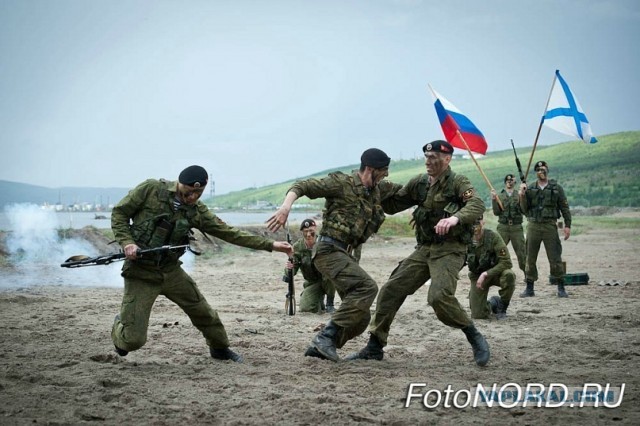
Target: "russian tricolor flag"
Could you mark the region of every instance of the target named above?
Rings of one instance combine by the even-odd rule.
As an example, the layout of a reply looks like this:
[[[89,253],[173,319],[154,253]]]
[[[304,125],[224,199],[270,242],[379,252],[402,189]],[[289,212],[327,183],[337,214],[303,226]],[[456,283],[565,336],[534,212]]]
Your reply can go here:
[[[474,125],[472,121],[459,110],[454,105],[439,94],[429,86],[430,89],[435,99],[434,105],[446,140],[453,146],[457,148],[466,149],[480,154],[485,155],[488,146],[484,136],[480,130]]]

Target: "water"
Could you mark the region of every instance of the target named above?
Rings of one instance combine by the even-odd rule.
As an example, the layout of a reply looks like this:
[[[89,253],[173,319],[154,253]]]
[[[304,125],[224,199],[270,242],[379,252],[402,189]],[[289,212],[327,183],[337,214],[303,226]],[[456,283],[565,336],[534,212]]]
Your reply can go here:
[[[110,213],[106,212],[51,212],[50,216],[54,222],[53,228],[66,228],[79,229],[89,225],[99,229],[107,229],[111,227]],[[217,213],[215,214],[228,224],[233,226],[256,225],[264,225],[264,223],[274,212],[240,212],[230,211]],[[305,218],[313,217],[320,214],[320,212],[294,212],[290,213],[289,218],[290,224],[300,224]],[[6,210],[0,212],[0,230],[11,231],[15,231],[16,225],[9,220]],[[103,215],[107,219],[96,219],[96,215]]]
[[[81,254],[93,257],[98,255],[95,248],[86,241],[77,239],[61,239],[56,229],[63,228],[79,229],[88,226],[104,229],[110,228],[110,213],[97,213],[105,216],[105,219],[96,219],[96,213],[92,212],[56,212],[42,209],[34,204],[15,204],[6,207],[0,214],[0,230],[11,231],[5,235],[8,254],[8,259],[13,268],[0,268],[0,290],[22,288],[43,285],[57,285],[87,287],[95,286],[108,287],[122,287],[122,279],[119,274],[122,263],[118,262],[112,264],[69,269],[60,267],[60,263],[71,256]],[[264,222],[271,216],[272,212],[225,212],[218,215],[222,220],[233,226],[250,225],[264,226]],[[296,226],[306,218],[313,217],[313,213],[295,212],[289,215],[292,226]],[[187,253],[182,258],[184,267],[188,273],[194,261],[193,254]]]

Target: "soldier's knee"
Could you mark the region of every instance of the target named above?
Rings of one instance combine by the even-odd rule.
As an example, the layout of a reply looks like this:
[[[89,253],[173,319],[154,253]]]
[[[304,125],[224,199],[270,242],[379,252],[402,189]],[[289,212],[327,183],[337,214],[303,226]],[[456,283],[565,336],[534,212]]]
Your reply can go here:
[[[511,270],[509,270],[504,273],[504,277],[507,284],[510,285],[515,284],[516,276],[516,274]]]
[[[432,306],[435,310],[439,307],[444,304],[448,296],[447,292],[443,288],[437,289],[432,286],[430,288],[428,295],[428,304]]]
[[[359,291],[361,292],[363,299],[370,300],[372,304],[378,292],[378,287],[375,281],[371,280],[366,280]]]

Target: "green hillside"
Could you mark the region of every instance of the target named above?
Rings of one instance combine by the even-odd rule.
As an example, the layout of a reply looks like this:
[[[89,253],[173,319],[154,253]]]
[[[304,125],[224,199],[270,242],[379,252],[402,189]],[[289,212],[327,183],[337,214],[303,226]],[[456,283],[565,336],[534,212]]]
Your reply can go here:
[[[550,169],[550,178],[555,179],[564,187],[571,207],[584,206],[640,207],[640,174],[637,170],[640,160],[640,131],[629,131],[599,137],[599,142],[593,145],[588,145],[578,141],[571,141],[550,146],[537,147],[532,163],[541,160],[548,162]],[[234,192],[205,200],[211,207],[235,209],[253,207],[267,203],[277,206],[282,202],[286,191],[293,182],[292,180],[277,184]],[[503,177],[508,173],[517,173],[512,149],[488,153],[486,157],[477,160],[495,189],[500,190],[503,185]],[[470,178],[487,205],[491,204],[489,190],[473,161],[469,159],[456,158],[452,162],[452,169]],[[405,183],[412,177],[425,171],[423,160],[401,160],[391,162],[389,179],[395,182]],[[531,151],[531,147],[516,149],[525,172]],[[306,177],[321,177],[332,171],[338,170],[348,172],[357,168],[360,164],[352,164],[340,168],[322,171]],[[304,198],[296,202],[297,205],[308,204],[320,207],[324,200],[309,200]],[[533,164],[529,173],[529,180],[534,179]]]

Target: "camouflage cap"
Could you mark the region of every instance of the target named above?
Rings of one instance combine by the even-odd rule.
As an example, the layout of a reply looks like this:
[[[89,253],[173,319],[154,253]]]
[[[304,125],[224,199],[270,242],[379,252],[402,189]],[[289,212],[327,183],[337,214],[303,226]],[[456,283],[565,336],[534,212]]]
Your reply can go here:
[[[316,226],[316,222],[312,219],[309,218],[302,221],[300,228],[301,231],[305,229],[309,228],[313,226]]]
[[[206,186],[208,181],[208,175],[206,171],[203,167],[197,165],[193,165],[186,168],[180,173],[179,177],[179,181],[181,184],[197,188]]]
[[[377,169],[383,168],[389,166],[391,160],[385,152],[379,149],[375,148],[371,148],[364,151],[361,157],[361,164],[364,166],[368,166]]]
[[[539,161],[535,164],[534,169],[534,171],[539,171],[537,170],[541,167],[545,167],[547,170],[548,172],[549,168],[546,162],[544,161]]]
[[[423,145],[423,151],[426,155],[427,152],[439,152],[447,154],[453,154],[453,148],[451,144],[443,140],[436,140]]]

